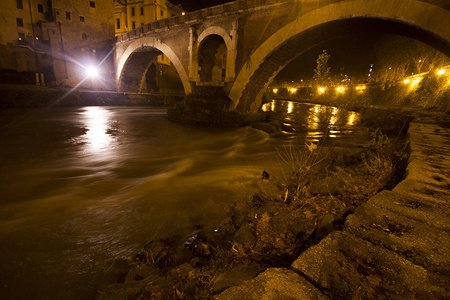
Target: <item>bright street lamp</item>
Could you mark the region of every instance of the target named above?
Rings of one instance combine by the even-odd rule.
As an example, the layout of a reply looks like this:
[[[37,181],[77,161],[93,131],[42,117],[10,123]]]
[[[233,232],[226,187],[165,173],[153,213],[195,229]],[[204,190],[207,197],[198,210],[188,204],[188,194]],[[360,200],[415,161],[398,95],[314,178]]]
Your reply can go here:
[[[95,66],[91,66],[93,65],[86,67],[85,72],[86,72],[86,76],[92,79],[94,79],[98,77],[99,75],[99,69]]]

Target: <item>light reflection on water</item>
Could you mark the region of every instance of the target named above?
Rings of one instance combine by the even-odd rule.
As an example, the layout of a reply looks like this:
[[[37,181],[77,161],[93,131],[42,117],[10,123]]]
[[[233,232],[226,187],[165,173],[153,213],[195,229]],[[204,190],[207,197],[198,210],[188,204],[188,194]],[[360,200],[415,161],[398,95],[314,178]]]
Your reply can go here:
[[[340,137],[344,134],[351,134],[355,129],[359,121],[359,114],[355,112],[328,106],[316,104],[310,104],[290,101],[278,100],[273,100],[262,105],[262,111],[274,114],[276,119],[281,117],[286,123],[282,124],[287,127],[298,124],[302,124],[306,126],[306,138],[311,141],[317,142],[325,136],[332,138],[336,138]]]
[[[87,150],[93,153],[110,150],[114,149],[114,141],[113,137],[109,134],[107,134],[108,124],[111,112],[101,107],[87,107],[85,112],[82,113],[85,117],[86,126],[88,130],[85,136]]]

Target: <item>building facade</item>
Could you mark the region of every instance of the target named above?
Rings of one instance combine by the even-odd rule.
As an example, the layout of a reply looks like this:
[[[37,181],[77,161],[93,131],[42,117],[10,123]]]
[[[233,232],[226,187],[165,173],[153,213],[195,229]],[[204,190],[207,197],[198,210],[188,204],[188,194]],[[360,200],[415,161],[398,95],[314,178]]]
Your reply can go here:
[[[114,12],[115,32],[116,36],[128,31],[132,30],[145,24],[158,20],[184,14],[181,5],[175,5],[166,0],[114,0]]]
[[[3,73],[2,82],[29,83],[30,79],[22,82],[24,76],[28,78],[30,73],[38,85],[46,83],[73,87],[77,86],[102,89],[114,89],[113,62],[108,56],[114,44],[114,3],[110,0],[70,0],[66,1],[56,0],[1,0],[0,5],[0,69]],[[105,76],[101,82],[94,82],[86,80],[86,68],[90,65],[100,65],[101,74]],[[17,78],[15,80],[10,78],[15,74]],[[4,73],[10,73],[9,77]]]

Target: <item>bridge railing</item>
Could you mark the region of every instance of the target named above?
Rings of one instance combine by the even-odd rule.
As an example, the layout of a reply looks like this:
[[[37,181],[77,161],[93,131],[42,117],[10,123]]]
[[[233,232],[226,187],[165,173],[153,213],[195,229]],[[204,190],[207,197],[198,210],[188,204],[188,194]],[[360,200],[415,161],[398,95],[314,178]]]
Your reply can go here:
[[[147,32],[151,32],[156,30],[174,26],[188,22],[193,21],[213,16],[234,13],[247,10],[266,5],[289,1],[290,0],[239,0],[236,1],[199,10],[188,13],[182,16],[176,16],[155,21],[144,25],[121,35],[117,36],[117,42],[125,41],[125,40],[137,37]]]

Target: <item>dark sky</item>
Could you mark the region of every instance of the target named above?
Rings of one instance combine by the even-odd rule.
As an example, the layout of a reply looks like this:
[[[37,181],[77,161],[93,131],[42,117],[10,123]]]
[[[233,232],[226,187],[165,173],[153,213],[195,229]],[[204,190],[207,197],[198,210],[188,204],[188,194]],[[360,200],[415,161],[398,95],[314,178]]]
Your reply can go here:
[[[176,5],[181,4],[184,10],[188,12],[214,6],[217,5],[223,4],[228,2],[232,2],[232,0],[170,0],[171,3],[176,4]]]
[[[317,65],[316,60],[323,50],[327,50],[327,53],[331,56],[328,64],[331,68],[332,74],[346,74],[352,77],[356,77],[364,75],[368,73],[369,67],[372,63],[376,64],[376,50],[377,46],[383,39],[384,35],[376,33],[353,34],[349,36],[328,41],[310,50],[296,58],[279,73],[277,77],[278,80],[297,80],[301,79],[308,80],[314,75],[314,70]]]

